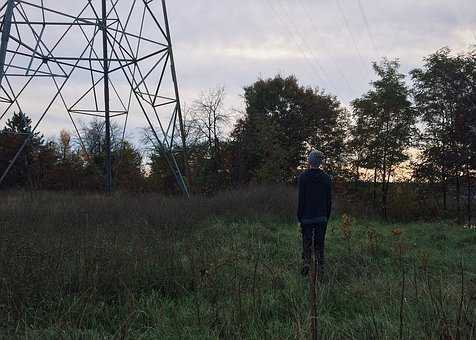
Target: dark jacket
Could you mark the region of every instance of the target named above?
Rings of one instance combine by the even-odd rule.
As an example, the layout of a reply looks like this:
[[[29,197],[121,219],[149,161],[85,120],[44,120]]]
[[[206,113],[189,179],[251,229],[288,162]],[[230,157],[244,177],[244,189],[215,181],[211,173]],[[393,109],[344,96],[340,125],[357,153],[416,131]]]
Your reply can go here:
[[[332,205],[332,182],[331,178],[327,173],[320,169],[310,169],[299,175],[299,188],[298,211],[297,216],[300,223],[305,224],[324,223],[328,221],[330,217]]]

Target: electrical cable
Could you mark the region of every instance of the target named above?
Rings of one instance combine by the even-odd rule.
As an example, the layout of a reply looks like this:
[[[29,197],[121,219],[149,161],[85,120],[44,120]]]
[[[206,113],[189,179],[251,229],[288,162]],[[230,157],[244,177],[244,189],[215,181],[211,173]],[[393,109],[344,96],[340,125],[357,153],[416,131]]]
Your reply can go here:
[[[349,22],[345,14],[341,5],[340,0],[336,0],[337,7],[346,28],[348,32],[354,47],[354,49],[364,68],[367,68],[367,63],[364,59],[356,41],[355,37],[350,28]]]
[[[286,2],[283,3],[278,0],[278,4],[283,8],[283,12],[289,23],[289,26],[291,26],[292,32],[298,38],[299,38],[302,44],[309,53],[311,57],[313,63],[315,63],[323,75],[327,78],[332,79],[320,62],[319,59],[308,42],[307,40],[301,32],[290,14],[291,9],[286,5]],[[328,80],[327,82],[329,86],[330,85]],[[335,88],[337,86],[330,86]]]
[[[335,67],[340,78],[343,80],[347,87],[350,92],[354,91],[355,89],[350,85],[350,81],[349,80],[345,75],[341,68],[336,61],[337,58],[335,56],[334,49],[328,47],[327,45],[327,51],[330,55],[333,63]],[[309,12],[304,6],[301,0],[296,0],[302,11],[309,22],[313,30],[314,29],[317,33],[320,29],[316,26],[314,21],[309,14]]]
[[[358,4],[359,10],[363,19],[369,39],[371,43],[375,54],[378,59],[380,57],[378,51],[376,43],[370,27],[369,21],[362,3],[361,0],[357,0]]]
[[[303,48],[292,32],[286,24],[283,18],[279,14],[278,10],[274,7],[273,0],[265,0],[268,4],[272,11],[273,16],[279,21],[281,25],[285,30],[285,32],[293,43],[294,43],[297,48],[302,56],[306,59],[308,65],[318,79],[328,84],[328,82],[323,76],[316,66],[312,61],[312,60]]]

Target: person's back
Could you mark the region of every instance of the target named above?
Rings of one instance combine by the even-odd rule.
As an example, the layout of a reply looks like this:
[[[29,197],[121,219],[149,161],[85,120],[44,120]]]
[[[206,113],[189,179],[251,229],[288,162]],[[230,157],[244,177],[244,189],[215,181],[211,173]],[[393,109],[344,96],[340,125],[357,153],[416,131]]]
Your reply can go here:
[[[330,176],[320,168],[323,157],[322,153],[313,150],[308,157],[309,169],[299,176],[299,182],[298,209],[297,216],[301,226],[303,241],[303,257],[304,263],[302,272],[304,276],[308,274],[312,250],[312,244],[314,240],[314,248],[319,264],[319,272],[323,274],[325,258],[324,254],[325,236],[328,222],[330,218],[332,206],[332,181]]]
[[[303,224],[314,224],[328,221],[330,217],[332,201],[331,186],[331,178],[327,173],[320,169],[314,169],[312,167],[299,176],[299,193],[298,216],[298,220]]]

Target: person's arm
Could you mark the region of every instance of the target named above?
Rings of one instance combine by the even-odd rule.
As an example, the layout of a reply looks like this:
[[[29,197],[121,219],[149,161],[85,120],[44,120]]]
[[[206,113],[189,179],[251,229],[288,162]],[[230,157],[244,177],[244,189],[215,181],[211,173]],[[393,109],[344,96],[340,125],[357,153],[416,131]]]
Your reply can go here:
[[[332,209],[332,180],[333,179],[329,178],[328,190],[327,201],[327,209],[328,207],[327,214],[327,219],[329,222],[330,218]]]
[[[297,217],[299,222],[301,222],[303,216],[304,204],[305,195],[304,192],[304,185],[303,180],[301,175],[298,180],[298,208]]]

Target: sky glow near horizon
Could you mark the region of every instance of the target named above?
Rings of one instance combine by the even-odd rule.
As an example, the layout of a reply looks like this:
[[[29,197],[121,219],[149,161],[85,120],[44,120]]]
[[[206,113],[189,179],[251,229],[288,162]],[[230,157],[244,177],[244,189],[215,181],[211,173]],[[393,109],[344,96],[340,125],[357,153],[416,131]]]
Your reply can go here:
[[[256,79],[272,77],[277,74],[296,76],[302,85],[320,88],[336,96],[346,106],[369,89],[369,83],[374,79],[371,62],[386,57],[400,59],[404,73],[422,65],[423,58],[446,45],[456,52],[468,51],[476,42],[476,0],[416,0],[330,0],[326,1],[308,0],[196,0],[174,0],[167,3],[182,102],[188,108],[202,91],[221,86],[226,87],[226,109],[243,110],[242,88],[253,83]],[[64,115],[49,115],[39,130],[47,136],[58,135],[61,128],[72,130],[71,124]],[[141,127],[145,126],[145,120],[133,117],[130,123],[129,136],[135,140],[140,140]],[[51,7],[64,2],[57,0],[45,0],[45,6]],[[30,102],[38,100],[32,96]]]

